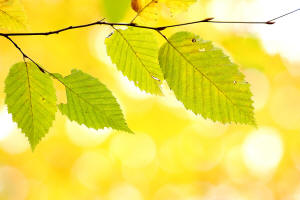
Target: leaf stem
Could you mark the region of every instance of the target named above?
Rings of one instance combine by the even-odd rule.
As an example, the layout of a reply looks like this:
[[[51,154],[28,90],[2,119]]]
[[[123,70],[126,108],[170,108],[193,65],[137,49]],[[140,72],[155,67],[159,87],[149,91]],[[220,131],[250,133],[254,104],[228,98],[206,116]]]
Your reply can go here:
[[[10,37],[6,35],[7,36],[3,36],[6,38],[13,44],[22,55],[25,62],[25,59],[28,59],[32,62],[38,67],[40,71],[44,73],[46,72],[50,74],[51,73],[47,71],[38,64],[31,58],[25,54],[25,53],[17,44],[17,43],[13,41]]]
[[[155,30],[164,30],[168,28],[170,28],[184,26],[195,24],[204,23],[221,23],[232,24],[236,23],[241,24],[266,24],[270,25],[274,24],[277,19],[282,18],[295,12],[300,11],[300,9],[297,9],[293,11],[267,21],[216,21],[212,20],[215,18],[204,18],[206,19],[190,22],[177,24],[164,26],[156,27],[138,25],[134,23],[111,23],[103,21],[104,19],[91,23],[80,25],[67,27],[53,31],[45,32],[40,32],[18,33],[0,33],[0,36],[6,37],[9,36],[46,36],[56,34],[70,30],[77,29],[79,29],[93,26],[97,25],[118,26],[123,26],[141,28]]]
[[[53,74],[48,71],[42,67],[25,53],[18,45],[15,41],[11,39],[11,36],[45,36],[57,34],[70,30],[77,29],[85,28],[97,25],[106,25],[114,27],[115,26],[123,26],[140,28],[154,30],[158,32],[167,42],[169,42],[168,38],[160,31],[170,28],[184,26],[195,24],[204,23],[223,23],[230,24],[234,23],[245,24],[267,24],[271,25],[275,23],[276,20],[282,18],[298,11],[300,11],[300,8],[267,21],[214,21],[213,18],[206,18],[202,20],[184,23],[164,26],[156,27],[138,25],[132,22],[139,16],[139,14],[153,3],[157,3],[157,0],[153,0],[143,8],[133,19],[130,23],[114,23],[104,22],[105,18],[102,19],[95,22],[81,25],[74,26],[70,26],[60,29],[54,31],[44,32],[39,32],[17,33],[0,33],[0,36],[4,37],[9,40],[22,55],[24,60],[28,59],[32,62],[38,67],[41,72],[46,73],[60,82],[64,85],[66,85],[61,81]]]
[[[131,21],[130,23],[134,23],[134,22],[138,16],[140,16],[141,13],[152,4],[154,3],[158,3],[157,0],[153,0],[151,1],[141,9]]]
[[[26,63],[26,59],[30,60],[31,62],[35,64],[42,73],[46,73],[50,75],[50,76],[58,81],[63,85],[66,87],[68,86],[58,78],[52,73],[48,71],[40,65],[26,54],[25,53],[20,47],[17,43],[8,36],[3,36],[6,38],[15,46],[18,51],[22,54],[24,62]]]

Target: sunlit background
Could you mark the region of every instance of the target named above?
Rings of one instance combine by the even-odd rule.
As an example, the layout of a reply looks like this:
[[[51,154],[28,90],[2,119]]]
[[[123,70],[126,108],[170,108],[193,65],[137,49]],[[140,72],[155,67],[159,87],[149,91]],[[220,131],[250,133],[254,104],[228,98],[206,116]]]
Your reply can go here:
[[[22,59],[16,49],[4,39],[0,39],[0,200],[45,200],[49,199],[96,200],[279,200],[300,200],[300,19],[300,12],[279,20],[275,25],[201,24],[167,30],[164,34],[169,35],[180,30],[187,30],[198,34],[205,39],[212,40],[229,54],[246,76],[254,95],[255,111],[258,127],[235,125],[224,125],[210,122],[185,110],[181,103],[177,102],[172,93],[164,86],[164,96],[158,97],[143,93],[117,71],[107,55],[104,40],[111,32],[111,28],[100,26],[66,32],[59,35],[15,38],[17,43],[33,58],[50,71],[67,75],[72,68],[78,68],[94,75],[110,89],[119,100],[130,128],[134,131],[135,135],[117,132],[110,129],[96,131],[69,121],[58,112],[54,124],[49,133],[36,148],[35,152],[31,151],[27,140],[13,122],[4,105],[4,81],[10,66]],[[129,6],[129,0],[23,0],[28,17],[28,23],[31,31],[48,31],[67,26],[88,23],[105,17],[110,21],[128,22],[134,15]],[[272,0],[200,0],[186,13],[159,20],[160,25],[197,20],[212,16],[219,20],[230,20],[265,21],[300,7],[300,1],[296,0],[276,1]],[[55,82],[58,90],[57,95],[60,101],[64,100],[64,88]]]

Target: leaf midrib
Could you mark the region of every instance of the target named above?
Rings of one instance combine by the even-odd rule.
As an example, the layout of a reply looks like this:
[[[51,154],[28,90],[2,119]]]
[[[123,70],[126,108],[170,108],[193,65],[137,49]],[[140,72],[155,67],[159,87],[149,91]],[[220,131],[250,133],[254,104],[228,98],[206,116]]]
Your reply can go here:
[[[154,77],[158,79],[158,78],[149,71],[145,65],[142,60],[138,55],[136,51],[135,51],[133,47],[123,34],[118,29],[114,28],[121,36],[123,38],[130,48],[139,61],[145,69],[152,79],[156,81],[157,80],[152,77]],[[156,84],[157,86],[157,83]]]
[[[64,82],[58,79],[56,80],[58,80],[67,88],[73,93],[80,99],[85,102],[85,103],[89,105],[93,108],[95,108],[99,112],[104,115],[104,117],[109,119],[111,119],[109,120],[113,122],[115,120],[113,120],[109,117],[106,115],[105,111],[100,108],[99,107],[99,106],[94,105],[89,102],[84,98],[82,97],[77,93],[70,87]],[[116,125],[115,123],[114,125]],[[116,127],[117,129],[117,126]]]
[[[190,60],[185,57],[183,53],[176,48],[170,41],[171,40],[166,39],[167,43],[174,48],[176,52],[180,54],[184,59],[187,62],[192,66],[195,71],[197,71],[204,77],[212,84],[213,84],[216,89],[222,94],[223,94],[226,99],[230,101],[233,106],[238,108],[239,112],[245,112],[239,108],[240,107],[236,105],[224,92],[224,91],[219,88],[210,78],[198,69],[197,68]]]
[[[34,118],[33,109],[32,100],[31,85],[29,75],[28,63],[25,62],[26,70],[27,77],[27,81],[29,93],[29,98],[30,110],[32,117],[32,121],[31,119],[32,123],[32,133],[34,133],[34,127],[35,129],[34,124]],[[34,135],[35,137],[35,134]]]

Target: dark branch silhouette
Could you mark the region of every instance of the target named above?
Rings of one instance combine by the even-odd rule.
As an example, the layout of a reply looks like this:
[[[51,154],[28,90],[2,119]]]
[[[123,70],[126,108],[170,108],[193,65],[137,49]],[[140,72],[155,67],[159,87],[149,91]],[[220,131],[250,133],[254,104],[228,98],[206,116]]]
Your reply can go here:
[[[276,20],[282,18],[295,12],[300,11],[300,9],[297,9],[293,11],[267,21],[216,21],[212,20],[215,18],[207,18],[202,20],[184,23],[179,24],[156,27],[138,25],[134,23],[111,23],[103,21],[104,19],[95,22],[82,25],[75,26],[71,26],[53,31],[46,32],[16,33],[0,33],[0,36],[35,36],[42,35],[46,36],[49,35],[58,34],[62,32],[75,29],[79,29],[93,26],[98,25],[119,26],[123,26],[141,28],[154,30],[158,30],[160,31],[169,28],[184,26],[195,24],[204,23],[222,23],[231,24],[235,23],[242,24],[265,24],[270,25],[274,24]]]
[[[25,62],[26,59],[28,59],[32,62],[38,67],[40,71],[44,73],[46,72],[50,74],[50,73],[43,68],[32,59],[28,56],[24,52],[9,36],[3,36],[6,38],[16,47],[18,51],[22,54],[24,62]]]
[[[75,26],[71,26],[53,31],[45,32],[39,32],[17,33],[0,33],[0,36],[4,37],[9,40],[22,55],[25,62],[26,58],[27,59],[34,63],[40,70],[41,72],[46,73],[56,79],[63,84],[55,75],[51,73],[41,66],[26,54],[11,38],[11,36],[45,36],[57,34],[64,32],[69,30],[78,29],[89,27],[97,25],[106,25],[114,27],[115,26],[123,26],[141,28],[146,29],[150,29],[158,32],[166,41],[170,43],[169,39],[160,31],[170,28],[202,23],[223,23],[230,24],[234,23],[245,24],[265,24],[270,25],[274,24],[276,20],[296,12],[300,10],[300,9],[295,10],[267,21],[214,21],[213,18],[207,18],[202,20],[172,25],[162,26],[158,27],[154,27],[139,25],[133,23],[135,19],[139,16],[140,13],[152,3],[156,3],[156,0],[153,0],[143,8],[133,19],[130,23],[113,23],[105,22],[104,19],[91,23],[80,25]]]

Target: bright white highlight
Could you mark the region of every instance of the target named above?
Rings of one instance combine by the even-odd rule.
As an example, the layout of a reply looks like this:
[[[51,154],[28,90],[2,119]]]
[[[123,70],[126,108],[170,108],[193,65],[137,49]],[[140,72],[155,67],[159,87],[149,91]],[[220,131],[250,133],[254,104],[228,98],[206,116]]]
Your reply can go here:
[[[256,34],[261,40],[266,50],[271,54],[279,54],[291,61],[300,61],[299,53],[300,51],[300,45],[295,45],[300,43],[300,26],[298,26],[300,17],[300,11],[281,19],[278,19],[274,25],[262,25],[256,24],[252,25],[248,24],[215,24],[215,27],[219,29],[235,31],[248,31]],[[237,1],[233,0],[229,0],[225,1],[221,0],[213,0],[209,8],[208,13],[212,16],[216,17],[216,20],[253,21],[267,21],[283,14],[300,8],[300,2],[293,0],[278,1],[270,0]]]
[[[248,136],[245,141],[243,145],[243,155],[244,161],[247,167],[253,174],[258,175],[268,175],[275,170],[281,159],[283,154],[283,145],[279,134],[276,130],[269,128],[262,128],[255,131]]]
[[[256,111],[264,108],[265,104],[266,104],[269,97],[270,91],[270,83],[267,77],[261,72],[255,69],[248,69],[244,71],[246,78],[247,82],[251,83],[250,84],[251,90],[252,91],[254,96],[253,98],[254,102],[254,106]]]
[[[6,108],[4,109],[0,112],[0,130],[1,128],[0,135],[0,141],[5,139],[14,129],[15,127],[16,129],[16,125],[15,125],[12,120],[12,116],[9,114],[8,113],[8,112]]]
[[[98,130],[97,130],[90,128],[85,127],[87,126],[77,124],[77,123],[69,121],[67,121],[66,125],[67,133],[71,141],[75,144],[79,146],[86,146],[84,147],[91,146],[96,146],[101,144],[107,140],[112,133],[114,131],[110,128],[106,128]]]

